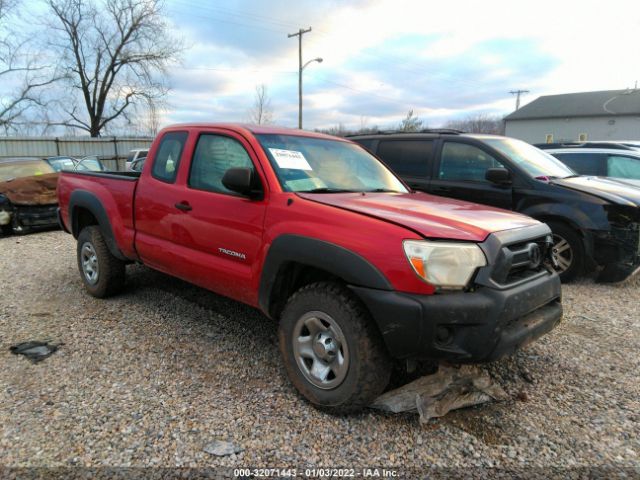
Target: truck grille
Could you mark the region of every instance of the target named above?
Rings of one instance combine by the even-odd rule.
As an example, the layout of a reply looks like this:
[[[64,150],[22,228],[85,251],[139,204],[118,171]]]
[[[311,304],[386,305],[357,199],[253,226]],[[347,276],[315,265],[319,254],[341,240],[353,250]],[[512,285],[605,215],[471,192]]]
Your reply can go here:
[[[497,283],[503,285],[511,285],[527,279],[536,275],[546,270],[545,263],[549,261],[552,243],[552,239],[550,235],[546,235],[539,237],[526,240],[515,243],[504,245],[501,249],[496,260],[496,264],[491,277]]]

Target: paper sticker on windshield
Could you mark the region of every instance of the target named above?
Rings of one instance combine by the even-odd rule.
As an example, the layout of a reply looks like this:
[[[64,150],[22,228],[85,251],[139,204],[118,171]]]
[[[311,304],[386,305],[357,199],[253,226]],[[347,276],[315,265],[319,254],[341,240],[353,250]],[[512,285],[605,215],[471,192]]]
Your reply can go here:
[[[297,151],[269,148],[270,151],[279,167],[281,168],[301,170],[313,170],[302,153]]]

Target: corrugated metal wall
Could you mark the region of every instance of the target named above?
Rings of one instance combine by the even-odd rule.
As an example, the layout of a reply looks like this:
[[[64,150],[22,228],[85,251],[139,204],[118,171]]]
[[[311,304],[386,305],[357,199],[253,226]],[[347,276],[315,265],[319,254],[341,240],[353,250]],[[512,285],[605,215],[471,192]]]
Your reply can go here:
[[[140,148],[148,148],[154,137],[103,137],[99,138],[81,137],[57,137],[53,138],[41,137],[0,137],[0,158],[13,157],[45,157],[62,155],[79,158],[90,155],[97,155],[109,170],[124,170],[124,163],[130,150]]]

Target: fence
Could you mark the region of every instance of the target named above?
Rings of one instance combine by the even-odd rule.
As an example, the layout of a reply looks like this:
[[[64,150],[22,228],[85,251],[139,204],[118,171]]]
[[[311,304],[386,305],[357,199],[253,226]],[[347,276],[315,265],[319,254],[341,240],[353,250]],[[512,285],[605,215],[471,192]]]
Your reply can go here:
[[[35,157],[68,156],[79,158],[96,154],[108,170],[125,170],[125,162],[130,150],[148,148],[154,137],[102,137],[98,138],[82,137],[0,137],[0,158],[15,157]]]

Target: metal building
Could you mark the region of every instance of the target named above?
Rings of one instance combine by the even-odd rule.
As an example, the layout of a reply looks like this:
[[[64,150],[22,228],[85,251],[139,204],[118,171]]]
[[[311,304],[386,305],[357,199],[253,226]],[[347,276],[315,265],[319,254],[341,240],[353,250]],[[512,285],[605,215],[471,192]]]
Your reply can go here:
[[[505,134],[532,143],[547,143],[571,141],[604,140],[640,140],[640,89],[629,89],[542,96],[505,117]]]

